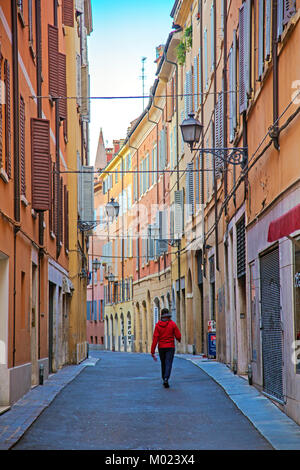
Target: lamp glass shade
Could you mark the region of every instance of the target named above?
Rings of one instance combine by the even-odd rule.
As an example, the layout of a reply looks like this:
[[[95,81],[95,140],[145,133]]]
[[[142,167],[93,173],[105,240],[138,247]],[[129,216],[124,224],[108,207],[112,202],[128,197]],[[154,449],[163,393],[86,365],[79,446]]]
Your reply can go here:
[[[111,198],[111,201],[106,204],[106,212],[108,217],[111,218],[118,217],[119,211],[119,206],[118,202],[113,199],[115,198]]]
[[[194,113],[190,113],[188,118],[184,120],[180,126],[181,128],[182,135],[184,142],[189,144],[192,147],[194,143],[199,142],[203,128],[203,126],[198,120],[194,118]]]
[[[93,260],[93,267],[96,271],[97,270],[100,268],[101,264],[101,262],[96,258],[97,259]]]

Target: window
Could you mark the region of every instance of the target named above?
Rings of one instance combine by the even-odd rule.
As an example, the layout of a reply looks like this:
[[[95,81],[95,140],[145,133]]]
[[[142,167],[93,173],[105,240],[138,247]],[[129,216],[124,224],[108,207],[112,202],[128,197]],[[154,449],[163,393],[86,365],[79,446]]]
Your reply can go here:
[[[21,184],[21,194],[22,196],[26,196],[25,172],[25,104],[24,100],[22,96],[20,96],[20,162]]]
[[[300,375],[300,361],[299,348],[298,344],[300,345],[300,243],[300,239],[294,242],[294,321],[295,341],[299,342],[295,344],[295,359],[296,373]]]

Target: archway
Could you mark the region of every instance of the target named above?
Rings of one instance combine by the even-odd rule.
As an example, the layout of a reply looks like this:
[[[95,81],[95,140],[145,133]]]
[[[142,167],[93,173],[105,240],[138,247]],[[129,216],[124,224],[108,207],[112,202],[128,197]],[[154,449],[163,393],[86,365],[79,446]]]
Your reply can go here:
[[[124,317],[123,313],[121,313],[120,318],[120,350],[122,351],[126,351],[126,344],[125,327]]]

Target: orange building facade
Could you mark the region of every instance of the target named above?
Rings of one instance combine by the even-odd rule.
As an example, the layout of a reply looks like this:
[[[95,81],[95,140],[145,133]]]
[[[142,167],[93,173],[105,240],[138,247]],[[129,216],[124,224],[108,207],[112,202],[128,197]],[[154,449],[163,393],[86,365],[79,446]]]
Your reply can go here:
[[[12,1],[0,1],[0,72],[1,76],[0,137],[0,288],[1,296],[0,325],[0,405],[8,405],[14,402],[38,382],[41,374],[45,377],[69,362],[69,318],[71,297],[74,287],[69,271],[69,232],[68,139],[67,130],[72,121],[68,115],[66,99],[57,100],[57,96],[67,97],[67,82],[66,65],[67,53],[65,38],[67,29],[77,27],[76,19],[79,15],[72,2],[53,2],[29,1],[18,2]]]

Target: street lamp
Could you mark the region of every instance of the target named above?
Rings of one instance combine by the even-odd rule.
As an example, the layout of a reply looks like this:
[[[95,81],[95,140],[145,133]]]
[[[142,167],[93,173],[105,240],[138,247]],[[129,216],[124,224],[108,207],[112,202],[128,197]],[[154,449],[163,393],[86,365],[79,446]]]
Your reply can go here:
[[[114,217],[118,217],[119,211],[120,206],[119,206],[118,202],[113,199],[115,198],[111,198],[111,199],[106,205],[105,210],[106,208],[106,213],[108,217],[109,218],[113,219]]]
[[[188,118],[184,120],[180,126],[181,128],[182,135],[184,142],[189,144],[191,151],[193,150],[193,146],[195,142],[199,142],[201,135],[203,131],[203,126],[198,120],[194,118],[194,113],[190,113]]]
[[[229,163],[235,165],[241,165],[242,169],[244,167],[247,161],[247,148],[239,148],[235,147],[225,148],[195,148],[194,145],[199,142],[204,127],[198,120],[194,118],[194,114],[190,113],[188,118],[184,120],[180,126],[182,134],[183,140],[186,143],[190,146],[191,151],[195,150],[201,153],[205,153],[212,154],[216,158],[220,159],[226,163]]]
[[[94,270],[97,271],[100,267],[102,263],[96,258],[97,259],[93,260],[92,265]]]

